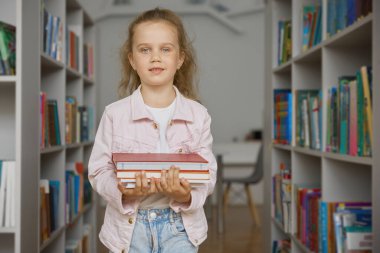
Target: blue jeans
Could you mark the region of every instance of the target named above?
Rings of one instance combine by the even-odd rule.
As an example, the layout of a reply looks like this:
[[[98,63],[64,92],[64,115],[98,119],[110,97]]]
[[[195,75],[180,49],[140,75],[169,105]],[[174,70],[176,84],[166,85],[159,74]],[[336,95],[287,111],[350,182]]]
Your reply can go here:
[[[131,241],[129,253],[185,253],[198,253],[198,247],[194,246],[190,241],[185,230],[182,219],[180,214],[175,213],[172,209],[169,208],[165,209],[161,209],[139,210],[137,215],[136,222]]]

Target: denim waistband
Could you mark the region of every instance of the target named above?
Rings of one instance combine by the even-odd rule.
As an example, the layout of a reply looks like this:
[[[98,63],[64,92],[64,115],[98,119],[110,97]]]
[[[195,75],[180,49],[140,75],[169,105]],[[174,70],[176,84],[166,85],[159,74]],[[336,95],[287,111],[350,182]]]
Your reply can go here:
[[[159,222],[160,221],[171,220],[181,218],[181,214],[180,213],[176,213],[170,208],[167,208],[163,209],[139,209],[137,215],[137,220],[144,221],[155,221]]]

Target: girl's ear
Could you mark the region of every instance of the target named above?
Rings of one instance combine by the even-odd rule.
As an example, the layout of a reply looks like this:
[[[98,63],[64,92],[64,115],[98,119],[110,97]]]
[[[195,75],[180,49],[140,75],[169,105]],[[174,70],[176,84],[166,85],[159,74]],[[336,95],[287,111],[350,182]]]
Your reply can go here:
[[[133,58],[133,54],[131,53],[128,54],[128,59],[133,69],[136,70],[135,67],[134,61]]]
[[[185,54],[182,50],[180,53],[179,60],[178,64],[177,69],[180,69],[183,63],[184,63],[185,58]]]

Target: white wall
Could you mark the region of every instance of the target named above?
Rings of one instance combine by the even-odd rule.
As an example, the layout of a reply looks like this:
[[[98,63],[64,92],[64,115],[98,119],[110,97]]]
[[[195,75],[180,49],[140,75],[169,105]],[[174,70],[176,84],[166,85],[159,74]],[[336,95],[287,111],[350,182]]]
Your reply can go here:
[[[183,15],[183,19],[190,38],[193,38],[200,68],[200,81],[199,85],[202,102],[208,109],[213,119],[212,128],[215,141],[220,142],[230,141],[235,137],[241,140],[250,129],[263,127],[264,83],[264,12],[258,12],[230,18],[232,22],[243,31],[240,35],[208,15]],[[122,17],[118,16],[101,19],[97,24],[97,61],[98,111],[100,115],[103,111],[104,106],[117,99],[116,92],[120,77],[119,48],[125,39],[128,24],[133,17]],[[98,16],[102,9],[106,7],[108,1],[82,0],[83,6],[94,16]],[[148,8],[156,6],[157,1],[152,5],[146,3],[152,1],[140,1]],[[247,1],[240,1],[241,7],[246,7]],[[141,2],[133,1],[136,5]]]

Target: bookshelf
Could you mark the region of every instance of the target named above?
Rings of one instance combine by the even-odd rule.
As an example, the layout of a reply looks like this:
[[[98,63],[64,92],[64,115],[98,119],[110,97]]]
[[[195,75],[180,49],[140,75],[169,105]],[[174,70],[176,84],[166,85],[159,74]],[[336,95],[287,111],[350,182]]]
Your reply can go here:
[[[90,224],[92,228],[88,238],[90,248],[87,252],[97,252],[96,243],[96,201],[96,195],[92,193],[92,201],[84,205],[70,221],[66,223],[65,210],[65,170],[70,162],[82,162],[86,171],[93,143],[93,132],[88,133],[89,137],[69,144],[65,141],[65,104],[66,96],[75,96],[79,106],[87,106],[96,109],[96,86],[91,65],[91,74],[84,64],[84,44],[90,44],[95,48],[95,28],[93,20],[76,0],[46,0],[42,1],[14,0],[0,0],[0,20],[16,26],[16,76],[0,76],[0,142],[7,145],[0,145],[0,160],[10,160],[15,161],[16,174],[14,191],[16,224],[14,227],[0,227],[0,252],[65,252],[65,245],[71,240],[81,240],[87,228],[86,224]],[[57,228],[51,232],[47,240],[40,242],[40,179],[59,180],[59,190],[57,220]],[[47,145],[42,149],[40,145],[40,133],[42,125],[40,117],[40,91],[46,92],[48,98],[57,100],[60,145]],[[56,43],[56,47],[61,47],[62,53],[59,60],[44,51],[43,20],[41,13],[43,6],[50,14],[59,18],[62,25],[61,44]],[[78,35],[77,57],[77,68],[71,68],[66,63],[66,24]],[[94,128],[95,120],[91,117],[89,124]],[[92,116],[97,115],[92,110]]]
[[[376,214],[380,212],[380,199],[378,198],[380,190],[380,135],[378,129],[380,129],[380,92],[379,88],[380,72],[380,5],[377,1],[372,1],[372,12],[359,20],[333,35],[328,36],[328,21],[327,12],[329,0],[320,1],[322,10],[321,25],[322,41],[306,50],[302,50],[303,21],[302,12],[304,6],[314,4],[319,1],[297,0],[270,0],[267,4],[267,45],[273,45],[267,49],[268,60],[266,100],[266,126],[272,130],[266,136],[266,161],[268,170],[265,178],[267,199],[273,200],[266,207],[266,218],[271,221],[271,225],[266,232],[265,252],[271,252],[273,240],[290,239],[292,248],[290,252],[302,253],[313,252],[296,237],[294,225],[290,224],[290,232],[286,232],[283,224],[273,217],[274,208],[272,190],[273,185],[272,176],[280,172],[280,164],[286,164],[291,170],[291,184],[306,185],[315,185],[321,188],[321,200],[328,202],[365,201],[372,202],[372,221],[373,245],[372,252],[380,252],[380,221]],[[362,66],[372,66],[372,82],[373,134],[372,157],[354,156],[345,154],[326,152],[327,141],[328,91],[332,86],[338,84],[338,77],[346,75],[353,75]],[[299,146],[296,140],[296,91],[304,89],[320,89],[322,94],[321,109],[321,149],[317,150]],[[290,89],[292,93],[292,114],[291,118],[292,132],[292,138],[290,144],[273,143],[274,121],[274,113],[275,105],[273,95],[275,89]],[[289,61],[278,64],[279,37],[278,24],[279,20],[291,20],[292,31],[291,35],[292,41],[291,45],[292,55]],[[290,213],[291,221],[297,219],[297,209],[291,204]],[[291,202],[292,204],[295,198],[292,193]]]

